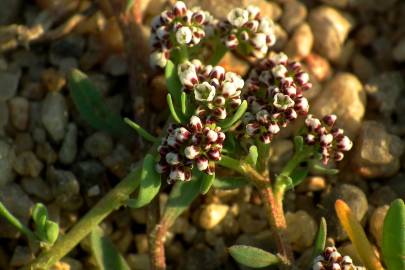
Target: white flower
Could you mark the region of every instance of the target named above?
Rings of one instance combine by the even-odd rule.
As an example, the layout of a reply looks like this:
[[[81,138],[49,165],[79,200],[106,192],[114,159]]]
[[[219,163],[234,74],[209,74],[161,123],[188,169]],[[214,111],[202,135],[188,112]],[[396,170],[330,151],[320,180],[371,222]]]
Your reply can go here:
[[[179,44],[187,44],[191,42],[193,35],[193,34],[190,28],[185,26],[181,27],[176,31],[176,39]]]
[[[252,40],[252,42],[255,48],[259,49],[264,47],[268,48],[267,47],[266,44],[266,34],[262,33],[257,33]],[[267,50],[266,48],[266,53],[267,51]]]
[[[187,62],[180,64],[178,67],[178,74],[180,82],[184,85],[188,87],[191,87],[197,83],[198,83],[198,77],[196,71],[195,65],[189,62]]]
[[[209,102],[213,100],[215,96],[216,92],[216,91],[215,87],[211,85],[207,82],[203,82],[202,84],[198,84],[194,86],[194,91],[195,99],[198,101],[207,101]]]
[[[167,62],[167,57],[165,53],[161,51],[154,51],[150,56],[150,65],[153,67],[157,66],[162,67],[162,68],[166,66]]]
[[[308,115],[308,116],[305,121],[306,126],[312,130],[314,130],[318,129],[321,125],[321,123],[319,119],[313,117],[312,115]]]
[[[278,93],[274,96],[273,105],[276,107],[282,110],[286,110],[286,109],[294,106],[294,100],[290,99],[292,98],[288,96],[281,93]]]
[[[237,74],[233,72],[226,72],[225,77],[225,81],[230,81],[234,83],[237,88],[238,89],[239,89],[243,88],[244,84],[244,80]]]
[[[268,46],[264,46],[259,49],[253,50],[253,53],[255,57],[261,59],[259,58],[264,58],[266,55],[268,50]]]
[[[270,60],[274,62],[276,65],[283,64],[287,63],[288,59],[288,56],[285,54],[281,52],[282,53],[275,53],[270,56]]]
[[[283,78],[287,72],[288,71],[286,67],[283,65],[279,64],[272,68],[272,72],[275,77],[278,78]]]
[[[260,12],[260,8],[256,7],[258,6],[253,6],[251,5],[246,8],[249,13],[249,19],[255,19],[256,17]]]
[[[244,25],[249,19],[249,14],[248,10],[240,8],[234,8],[228,13],[227,18],[229,22],[233,25],[237,27],[240,27]]]
[[[177,169],[171,170],[171,171],[169,175],[169,179],[174,180],[184,181],[185,179],[185,175],[184,171],[181,170],[176,168]]]
[[[189,146],[184,149],[184,153],[187,158],[190,159],[194,159],[201,153],[198,150],[198,148],[192,145],[190,146]]]
[[[165,159],[166,157],[166,162],[171,165],[176,165],[180,163],[179,156],[178,154],[173,152],[169,152],[168,154],[167,152]]]
[[[231,97],[235,95],[237,91],[237,86],[232,82],[225,81],[222,86],[222,94],[226,97]]]
[[[265,35],[273,34],[274,32],[274,25],[273,21],[265,17],[261,19],[258,31],[267,34]]]

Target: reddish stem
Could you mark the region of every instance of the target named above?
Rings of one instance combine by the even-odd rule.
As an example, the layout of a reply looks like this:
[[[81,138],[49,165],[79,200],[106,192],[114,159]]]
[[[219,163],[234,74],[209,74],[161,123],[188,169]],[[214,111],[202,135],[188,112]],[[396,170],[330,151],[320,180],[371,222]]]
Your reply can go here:
[[[163,221],[161,221],[160,224],[157,224],[154,231],[151,236],[150,241],[151,267],[155,270],[165,270],[166,268],[165,257],[165,251],[164,246],[166,233],[168,228],[167,224]]]

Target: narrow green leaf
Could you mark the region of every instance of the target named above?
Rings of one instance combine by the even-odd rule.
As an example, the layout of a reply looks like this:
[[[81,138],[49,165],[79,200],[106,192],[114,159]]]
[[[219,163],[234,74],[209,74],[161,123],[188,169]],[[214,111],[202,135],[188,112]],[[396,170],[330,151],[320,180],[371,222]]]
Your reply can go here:
[[[316,239],[315,239],[313,252],[312,257],[314,258],[319,255],[324,251],[326,242],[327,232],[327,225],[326,221],[324,217],[322,217],[320,223],[319,228]]]
[[[102,230],[98,227],[93,230],[90,236],[91,247],[92,251],[97,263],[101,270],[130,270],[130,268],[122,256],[113,244],[108,238],[104,236]]]
[[[222,42],[218,37],[218,41],[217,39],[216,44],[215,50],[209,61],[210,64],[213,65],[217,65],[221,60],[228,50],[228,49]]]
[[[304,141],[302,136],[295,136],[294,139],[294,143],[295,151],[298,152],[302,151],[303,149]]]
[[[206,194],[209,190],[211,187],[213,183],[215,178],[215,174],[211,175],[210,175],[203,173],[202,179],[201,182],[200,190],[202,194]]]
[[[167,94],[167,100],[168,106],[170,110],[172,116],[175,121],[180,124],[182,122],[175,109],[174,106],[171,94]]]
[[[277,256],[273,255],[273,254],[258,248],[244,245],[235,245],[229,248],[230,255],[239,263],[249,267],[255,268],[259,268],[266,267],[272,265],[277,264],[281,261]]]
[[[213,183],[213,187],[214,187],[218,189],[237,189],[242,187],[248,185],[248,181],[243,177],[222,177],[220,178],[216,177]]]
[[[160,174],[156,172],[155,166],[156,162],[151,154],[147,154],[144,159],[143,166],[140,178],[140,184],[138,196],[136,199],[130,199],[127,204],[132,208],[139,208],[149,204],[158,193],[160,189],[161,183]]]
[[[105,103],[101,94],[85,74],[75,68],[71,73],[68,79],[68,83],[72,99],[81,116],[89,125],[98,130],[104,131],[116,136],[127,136],[131,133],[129,127],[125,124],[120,116],[112,113]]]
[[[219,124],[224,130],[225,131],[230,128],[242,117],[246,110],[248,106],[247,102],[248,101],[244,100],[232,117],[230,117],[224,120]]]
[[[331,169],[324,167],[321,165],[317,163],[313,162],[311,165],[311,169],[315,172],[320,174],[329,175],[335,175],[340,171],[337,169]]]
[[[47,220],[45,226],[46,242],[47,242],[52,245],[54,244],[58,237],[59,233],[59,225],[56,223],[52,221]]]
[[[138,133],[138,135],[139,135],[148,141],[154,143],[159,141],[160,140],[148,132],[139,125],[128,118],[124,118],[124,121]]]
[[[182,92],[181,97],[181,110],[183,115],[186,116],[187,114],[187,94],[184,92]]]
[[[276,181],[278,186],[282,187],[282,186],[287,189],[292,189],[294,187],[292,178],[289,176],[282,174],[281,174],[277,176],[277,181]]]
[[[180,97],[181,93],[182,85],[178,77],[177,66],[170,60],[169,59],[165,68],[165,74],[166,82],[168,89],[169,93],[174,97]]]
[[[381,246],[383,258],[388,270],[405,270],[405,204],[401,199],[397,199],[391,203],[391,205],[386,215],[384,222],[383,229],[383,233]]]
[[[256,165],[258,157],[258,150],[256,146],[255,145],[251,145],[249,149],[249,153],[247,157],[246,162],[253,166],[254,167],[256,167]]]
[[[298,167],[294,169],[290,176],[290,177],[292,180],[292,184],[294,187],[298,185],[305,179],[308,174],[308,168]]]
[[[37,240],[37,238],[33,232],[25,225],[18,219],[9,211],[8,210],[2,202],[0,202],[0,216],[4,218],[5,219],[19,231],[25,235],[29,240],[33,241],[33,242]]]

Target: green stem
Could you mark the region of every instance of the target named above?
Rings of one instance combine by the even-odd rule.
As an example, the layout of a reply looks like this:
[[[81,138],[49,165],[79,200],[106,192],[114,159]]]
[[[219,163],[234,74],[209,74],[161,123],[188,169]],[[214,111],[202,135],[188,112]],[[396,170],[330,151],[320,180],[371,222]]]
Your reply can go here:
[[[140,169],[139,166],[133,170],[113,189],[104,197],[64,236],[60,238],[50,250],[43,253],[31,264],[29,269],[33,270],[48,269],[67,254],[69,252],[83,239],[104,219],[113,211],[124,205],[129,198],[131,193],[139,186],[139,175]]]
[[[243,165],[241,161],[237,160],[225,155],[222,155],[221,160],[217,162],[217,164],[223,167],[228,168],[232,170],[236,171],[242,174],[245,174],[245,172],[243,168]]]
[[[31,241],[33,242],[37,241],[37,238],[33,232],[19,220],[12,214],[8,211],[8,210],[4,205],[4,204],[0,202],[0,216],[2,216],[11,224],[22,233]]]

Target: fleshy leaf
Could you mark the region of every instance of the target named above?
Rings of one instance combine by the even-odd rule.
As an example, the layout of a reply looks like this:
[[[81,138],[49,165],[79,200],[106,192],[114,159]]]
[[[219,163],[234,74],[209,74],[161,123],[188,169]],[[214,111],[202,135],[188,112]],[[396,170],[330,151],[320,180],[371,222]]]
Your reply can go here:
[[[247,102],[248,101],[244,100],[232,117],[229,117],[224,120],[220,123],[220,125],[224,130],[225,131],[232,127],[243,115],[245,112],[248,106]]]
[[[75,68],[71,73],[68,79],[68,83],[72,99],[81,116],[89,125],[98,130],[104,131],[116,136],[127,136],[131,134],[129,127],[125,124],[120,116],[111,112],[105,103],[100,92],[88,78],[85,74]]]
[[[232,257],[239,263],[249,267],[258,268],[266,267],[272,265],[277,264],[281,261],[279,258],[271,253],[255,247],[243,245],[234,245],[229,248],[229,252]]]
[[[370,270],[384,270],[379,260],[376,256],[371,245],[368,240],[363,228],[359,222],[356,218],[352,213],[348,205],[342,200],[337,200],[335,204],[335,209],[338,217],[344,229],[348,235],[355,248],[361,259],[366,268]]]
[[[211,187],[213,183],[215,178],[215,174],[211,175],[209,175],[204,173],[202,177],[200,190],[202,194],[206,194],[209,190]]]
[[[177,68],[174,63],[170,60],[169,59],[165,68],[165,74],[166,82],[168,89],[169,93],[174,97],[180,97],[181,93],[182,86],[180,81],[178,77]]]
[[[301,136],[295,136],[294,139],[294,143],[295,151],[297,152],[302,151],[304,143],[303,137]]]
[[[254,167],[256,167],[256,165],[258,157],[258,150],[256,146],[255,145],[251,145],[249,149],[249,153],[247,157],[246,162],[253,166]]]
[[[305,179],[308,174],[308,168],[298,167],[294,169],[290,176],[291,180],[292,180],[292,184],[294,187],[298,185]]]
[[[139,191],[138,195],[136,199],[130,199],[127,204],[132,208],[139,208],[149,204],[158,193],[161,185],[161,181],[160,174],[156,172],[155,166],[156,162],[151,154],[147,154],[144,159],[143,166],[140,177],[140,182]]]
[[[139,125],[128,118],[124,118],[124,121],[137,132],[140,136],[149,141],[154,143],[159,141],[160,140],[148,132]]]
[[[218,189],[237,189],[247,185],[248,183],[248,181],[243,177],[238,177],[232,176],[234,177],[222,177],[220,178],[216,177],[213,183],[213,186]]]
[[[54,244],[58,237],[59,233],[59,225],[56,223],[52,221],[47,220],[45,226],[46,242],[48,242],[50,244]]]
[[[311,169],[315,171],[317,173],[325,175],[335,175],[340,171],[337,169],[331,169],[324,167],[321,165],[317,163],[311,163]]]
[[[48,218],[48,212],[46,207],[41,203],[36,203],[38,204],[35,204],[32,214],[32,217],[34,221],[36,228],[39,231],[44,232],[46,222]]]
[[[167,103],[171,113],[171,115],[176,122],[180,124],[182,122],[178,114],[177,113],[175,108],[174,105],[171,94],[167,94]]]
[[[110,269],[119,270],[130,270],[130,268],[122,256],[113,244],[108,238],[103,235],[102,229],[98,227],[93,230],[90,236],[91,246],[92,252],[100,269],[103,270],[112,270]]]
[[[319,255],[324,251],[326,242],[327,232],[327,225],[326,221],[324,217],[322,217],[320,223],[319,228],[316,239],[315,238],[313,253],[312,257],[314,258]]]
[[[405,270],[405,207],[404,203],[400,198],[392,202],[384,221],[383,229],[383,233],[381,246],[383,258],[388,270]]]

